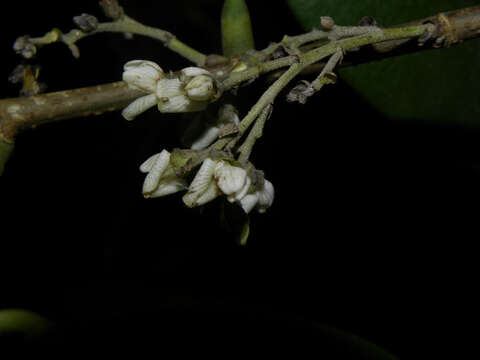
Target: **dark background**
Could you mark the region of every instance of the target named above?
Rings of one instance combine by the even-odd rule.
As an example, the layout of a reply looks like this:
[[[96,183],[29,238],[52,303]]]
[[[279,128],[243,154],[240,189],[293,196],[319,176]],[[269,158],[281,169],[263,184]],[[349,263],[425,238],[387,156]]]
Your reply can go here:
[[[1,207],[0,263],[1,268],[0,307],[21,307],[41,313],[59,323],[58,342],[86,347],[97,343],[110,350],[137,349],[162,351],[187,347],[209,351],[223,343],[231,353],[260,344],[265,351],[315,348],[318,354],[326,352],[334,358],[345,358],[347,350],[312,324],[322,323],[357,334],[406,359],[436,351],[459,339],[469,342],[464,322],[472,317],[476,264],[474,246],[478,236],[477,222],[480,194],[479,129],[432,124],[421,119],[401,120],[387,119],[363,102],[360,96],[341,80],[334,86],[327,87],[306,105],[288,104],[279,96],[263,137],[254,149],[253,162],[275,186],[276,198],[268,213],[252,215],[251,236],[246,247],[238,247],[231,233],[219,226],[219,200],[201,209],[186,209],[179,194],[147,201],[140,195],[144,176],[137,167],[152,154],[179,146],[177,128],[179,116],[150,112],[132,122],[125,121],[118,112],[46,125],[18,135],[15,153],[0,181]],[[79,41],[81,58],[76,61],[62,43],[42,48],[33,62],[42,66],[41,78],[52,92],[120,80],[124,62],[134,59],[154,60],[165,69],[179,69],[189,64],[154,40],[137,37],[128,41],[118,34],[103,34]],[[220,53],[219,17],[222,1],[183,1],[167,5],[160,1],[123,1],[126,13],[142,22],[171,31],[180,39],[206,53]],[[22,60],[10,49],[15,38],[26,33],[36,37],[57,26],[65,32],[72,27],[71,18],[85,11],[103,19],[95,1],[81,2],[46,1],[29,4],[18,2],[10,4],[13,23],[1,25],[1,97],[17,97],[18,89],[6,81],[10,72]],[[302,30],[282,1],[250,3],[257,49]],[[252,87],[238,91],[246,105],[251,107],[268,84],[261,79]],[[23,340],[15,337],[14,346],[26,346]]]

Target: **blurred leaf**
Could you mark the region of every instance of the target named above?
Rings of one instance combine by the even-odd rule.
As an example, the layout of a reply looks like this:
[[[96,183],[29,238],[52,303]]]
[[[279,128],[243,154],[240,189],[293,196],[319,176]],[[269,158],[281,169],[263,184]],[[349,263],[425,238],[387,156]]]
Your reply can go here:
[[[0,334],[21,333],[31,335],[37,335],[45,333],[53,327],[53,323],[47,319],[39,315],[29,311],[21,309],[6,309],[4,310],[0,310]]]
[[[397,358],[381,347],[357,335],[323,324],[314,322],[312,324],[320,336],[332,344],[336,344],[340,348],[346,353],[355,355],[355,359],[366,359],[389,360],[395,360]]]
[[[249,50],[254,48],[254,44],[253,35],[249,11],[244,0],[225,0],[221,15],[222,35],[222,40],[223,54],[228,57],[239,55]]]
[[[6,142],[1,139],[0,140],[0,177],[3,173],[4,169],[7,162],[10,157],[14,147],[14,145]]]
[[[433,120],[438,122],[480,125],[480,103],[478,99],[480,84],[477,80],[480,76],[480,41],[474,40],[447,49],[431,50],[342,69],[339,74],[371,104],[377,109],[391,118]],[[478,1],[468,0],[394,0],[390,1],[376,0],[346,0],[342,1],[330,0],[288,0],[288,4],[304,28],[309,31],[312,27],[319,27],[320,16],[327,15],[333,17],[339,25],[357,25],[360,19],[367,15],[373,16],[380,26],[391,26],[426,17],[442,12],[470,6],[478,5]]]

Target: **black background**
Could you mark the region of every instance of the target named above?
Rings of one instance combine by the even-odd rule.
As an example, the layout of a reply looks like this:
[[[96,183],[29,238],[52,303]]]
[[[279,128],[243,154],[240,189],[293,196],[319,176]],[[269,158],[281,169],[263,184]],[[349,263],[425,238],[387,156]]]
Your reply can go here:
[[[327,337],[323,336],[311,323],[324,323],[359,335],[406,359],[439,350],[458,339],[468,344],[468,333],[463,323],[472,317],[476,264],[474,246],[478,236],[477,222],[480,194],[479,129],[439,125],[417,119],[399,121],[383,118],[342,81],[325,89],[306,105],[288,104],[279,96],[263,137],[254,149],[253,162],[275,186],[276,200],[266,214],[253,214],[248,246],[238,247],[229,232],[219,227],[219,201],[201,209],[186,209],[179,195],[145,201],[140,194],[143,178],[137,167],[153,153],[179,146],[177,132],[178,116],[149,112],[132,122],[125,121],[118,112],[46,125],[18,136],[15,152],[0,182],[1,205],[0,266],[0,306],[28,308],[54,320],[60,325],[61,343],[83,347],[98,344],[108,351],[131,349],[162,351],[189,347],[210,352],[221,344],[228,345],[228,354],[260,344],[267,351],[314,347],[319,355],[331,348],[334,359],[347,356]],[[124,62],[134,59],[154,60],[165,69],[179,69],[189,64],[154,40],[137,37],[128,41],[118,34],[103,34],[79,41],[81,59],[75,60],[63,44],[42,48],[33,62],[42,65],[41,78],[52,92],[120,80]],[[166,4],[160,1],[123,1],[127,13],[140,21],[166,29],[190,45],[206,53],[220,53],[219,17],[222,1],[183,1]],[[57,26],[65,32],[72,27],[71,18],[85,11],[103,18],[95,1],[11,3],[12,24],[1,23],[1,97],[17,97],[18,91],[6,78],[21,59],[10,49],[16,37],[27,33],[35,37]],[[281,0],[275,3],[275,17],[271,11],[272,2],[250,2],[257,49],[302,30]],[[260,79],[254,86],[238,91],[246,105],[251,107],[268,84]]]

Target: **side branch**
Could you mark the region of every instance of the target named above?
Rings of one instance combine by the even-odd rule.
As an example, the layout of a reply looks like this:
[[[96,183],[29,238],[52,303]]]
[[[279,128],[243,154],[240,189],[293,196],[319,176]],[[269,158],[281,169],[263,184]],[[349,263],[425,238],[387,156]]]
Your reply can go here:
[[[127,33],[145,36],[161,41],[166,47],[199,66],[205,65],[207,56],[194,49],[180,41],[172,34],[167,31],[157,28],[147,26],[125,15],[124,15],[112,22],[98,23],[94,21],[89,25],[90,27],[83,30],[78,29],[74,29],[65,34],[61,33],[59,29],[54,29],[42,36],[33,38],[26,36],[19,37],[14,45],[14,49],[19,53],[28,58],[33,56],[36,52],[36,48],[57,42],[63,42],[69,47],[74,57],[79,57],[80,55],[76,42],[88,36],[104,32]],[[96,20],[94,16],[86,15],[90,17]]]

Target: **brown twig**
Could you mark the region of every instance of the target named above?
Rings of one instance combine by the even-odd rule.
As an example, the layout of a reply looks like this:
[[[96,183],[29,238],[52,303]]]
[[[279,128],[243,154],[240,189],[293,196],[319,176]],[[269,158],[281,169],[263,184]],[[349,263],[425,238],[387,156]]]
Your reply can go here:
[[[144,93],[140,91],[131,88],[123,81],[89,87],[44,94],[32,96],[6,99],[0,100],[0,138],[2,138],[7,142],[13,142],[16,134],[21,130],[34,127],[41,124],[58,120],[85,116],[90,115],[98,115],[105,112],[119,110]]]

